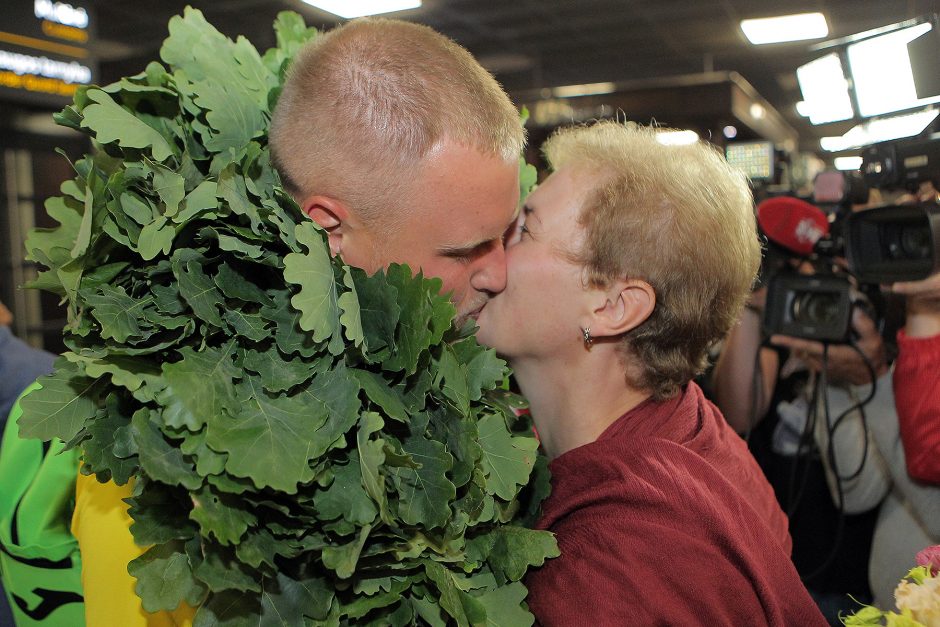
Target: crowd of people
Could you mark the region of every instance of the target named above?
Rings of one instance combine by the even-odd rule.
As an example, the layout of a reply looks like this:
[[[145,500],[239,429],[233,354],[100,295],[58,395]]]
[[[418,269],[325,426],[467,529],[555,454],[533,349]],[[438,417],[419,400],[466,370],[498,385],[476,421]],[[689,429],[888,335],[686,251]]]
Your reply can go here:
[[[552,470],[552,490],[536,526],[554,532],[562,554],[527,576],[528,603],[539,624],[823,625],[856,606],[849,596],[891,607],[891,592],[920,549],[940,542],[940,411],[934,385],[940,376],[940,277],[883,288],[906,298],[906,325],[896,334],[897,359],[874,321],[859,309],[853,319],[854,347],[763,335],[759,324],[765,293],[753,289],[762,254],[749,182],[705,142],[675,147],[657,142],[657,129],[610,121],[561,129],[542,147],[551,172],[519,208],[518,158],[526,140],[515,108],[496,81],[460,46],[424,26],[390,20],[355,20],[315,40],[294,62],[274,114],[269,141],[281,179],[305,214],[325,230],[331,253],[370,272],[400,261],[442,279],[461,319],[476,319],[479,340],[510,362]],[[125,565],[144,550],[134,544],[125,499],[134,488],[77,475],[77,458],[54,462],[72,470],[42,496],[70,541],[33,558],[81,574],[62,607],[79,604],[89,626],[190,624],[194,607],[152,614],[143,610]],[[4,419],[18,394],[52,365],[51,356],[24,348],[0,325],[0,410]],[[0,491],[0,542],[8,554],[26,490],[11,493],[6,473]],[[34,465],[10,472],[38,474],[49,450],[7,428],[0,454],[0,468],[29,445]],[[35,601],[12,595],[18,624],[66,625],[53,612],[38,616]],[[709,349],[724,341],[706,392],[695,381],[707,368]],[[23,589],[13,569],[0,570],[7,593]]]

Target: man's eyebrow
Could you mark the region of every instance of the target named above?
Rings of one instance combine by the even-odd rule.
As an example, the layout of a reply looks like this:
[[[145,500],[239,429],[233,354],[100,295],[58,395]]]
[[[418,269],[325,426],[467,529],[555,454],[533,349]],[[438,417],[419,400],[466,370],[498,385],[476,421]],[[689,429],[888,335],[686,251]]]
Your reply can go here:
[[[442,245],[438,250],[439,254],[449,257],[464,257],[471,256],[476,253],[481,251],[495,242],[500,240],[500,237],[494,237],[464,245]]]
[[[464,245],[443,245],[438,248],[438,253],[444,256],[457,258],[473,256],[475,254],[490,246],[495,242],[501,242],[505,233],[501,233],[496,236],[480,240]],[[507,225],[507,229],[511,227],[518,217],[523,208],[521,204],[514,211],[511,219]]]

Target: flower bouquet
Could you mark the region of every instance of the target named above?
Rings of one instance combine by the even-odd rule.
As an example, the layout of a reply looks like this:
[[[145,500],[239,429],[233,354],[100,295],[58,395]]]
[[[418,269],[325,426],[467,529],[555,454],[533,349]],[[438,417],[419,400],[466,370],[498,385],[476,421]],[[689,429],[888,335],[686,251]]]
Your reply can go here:
[[[910,570],[895,590],[896,603],[900,613],[881,610],[873,606],[865,606],[853,614],[842,618],[844,625],[851,626],[886,625],[890,627],[940,627],[940,545],[925,548],[918,553],[916,559],[918,566]]]

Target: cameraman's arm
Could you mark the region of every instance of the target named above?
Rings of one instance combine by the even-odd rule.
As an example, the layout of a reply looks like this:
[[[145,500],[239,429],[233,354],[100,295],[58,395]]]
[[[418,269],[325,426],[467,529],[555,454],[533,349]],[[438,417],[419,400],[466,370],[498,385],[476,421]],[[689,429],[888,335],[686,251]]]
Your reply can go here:
[[[854,308],[852,315],[852,326],[857,336],[855,343],[858,348],[865,356],[864,361],[857,351],[846,344],[832,344],[829,348],[827,358],[827,375],[830,383],[836,385],[869,385],[872,381],[872,374],[868,364],[873,368],[876,379],[888,371],[887,355],[883,341],[873,320],[859,308]],[[818,372],[822,370],[824,344],[820,342],[775,334],[771,339],[772,344],[788,348],[808,365],[810,369]]]
[[[910,476],[921,481],[940,484],[940,378],[940,273],[922,281],[893,284],[892,291],[907,295],[907,312],[906,327],[898,333],[899,354],[894,374],[894,385],[898,417]]]
[[[761,347],[761,311],[765,289],[754,293],[748,307],[742,311],[738,321],[732,328],[725,340],[713,373],[713,381],[716,403],[731,427],[740,434],[749,431],[767,413],[779,368],[779,360],[776,352]],[[760,376],[760,387],[755,386],[755,376]],[[755,367],[758,363],[759,354],[759,373],[755,373]]]

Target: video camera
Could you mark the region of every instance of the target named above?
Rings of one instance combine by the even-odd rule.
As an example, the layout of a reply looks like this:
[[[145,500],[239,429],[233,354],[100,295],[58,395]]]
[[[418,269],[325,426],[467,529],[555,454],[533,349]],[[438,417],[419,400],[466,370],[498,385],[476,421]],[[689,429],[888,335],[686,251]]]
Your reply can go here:
[[[935,200],[907,205],[893,205],[852,212],[852,205],[867,202],[868,183],[876,182],[882,189],[903,185],[909,189],[926,180],[936,181],[940,172],[940,139],[932,139],[932,144],[907,143],[903,146],[876,146],[866,151],[868,167],[864,178],[858,173],[845,175],[836,171],[820,173],[814,185],[814,201],[820,206],[829,209],[832,219],[818,207],[795,198],[783,197],[767,199],[758,206],[758,224],[770,243],[768,256],[762,269],[768,288],[763,324],[765,333],[786,335],[830,343],[843,343],[849,339],[854,302],[852,276],[859,291],[876,295],[880,284],[924,279],[940,270],[940,205]],[[812,262],[815,274],[800,274],[792,266],[796,260]],[[875,156],[887,154],[893,158],[876,161]],[[847,270],[836,261],[844,257]]]

